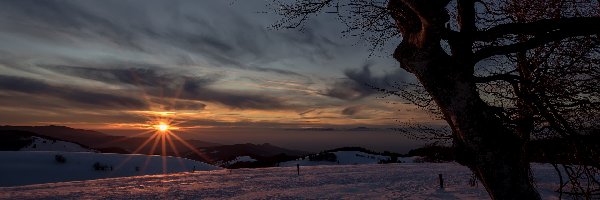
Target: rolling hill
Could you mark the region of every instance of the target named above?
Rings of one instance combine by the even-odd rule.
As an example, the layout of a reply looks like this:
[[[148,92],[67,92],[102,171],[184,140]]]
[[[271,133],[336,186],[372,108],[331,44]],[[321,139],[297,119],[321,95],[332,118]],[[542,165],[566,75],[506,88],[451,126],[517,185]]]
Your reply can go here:
[[[64,126],[51,126],[0,126],[0,135],[9,134],[18,134],[14,131],[20,131],[25,134],[29,134],[33,133],[39,136],[43,136],[65,141],[76,143],[104,152],[111,153],[131,153],[145,142],[150,135],[146,133],[146,137],[135,137],[115,136],[96,131],[80,129],[76,129]],[[195,147],[205,147],[216,146],[220,144],[196,140],[187,140],[185,141]],[[136,153],[155,155],[161,154],[161,149],[158,148],[151,152],[151,145],[146,145]],[[191,150],[184,145],[179,141],[175,140],[174,148],[179,152],[185,152]],[[167,148],[167,155],[175,155],[174,150]]]
[[[140,154],[111,154],[88,152],[69,152],[47,151],[0,151],[0,172],[2,178],[0,178],[0,186],[12,186],[45,183],[95,179],[115,177],[134,176],[195,171],[216,170],[221,168],[204,163],[187,159],[175,157],[139,155]]]
[[[271,167],[275,166],[280,162],[289,160],[293,160],[301,156],[308,154],[307,152],[286,149],[272,145],[267,143],[258,145],[256,144],[248,143],[244,144],[224,145],[218,146],[198,148],[194,151],[190,151],[183,155],[184,157],[209,163],[229,168],[240,168]],[[243,159],[247,161],[252,159],[252,162],[231,162],[231,161],[240,159],[241,156],[249,159]]]

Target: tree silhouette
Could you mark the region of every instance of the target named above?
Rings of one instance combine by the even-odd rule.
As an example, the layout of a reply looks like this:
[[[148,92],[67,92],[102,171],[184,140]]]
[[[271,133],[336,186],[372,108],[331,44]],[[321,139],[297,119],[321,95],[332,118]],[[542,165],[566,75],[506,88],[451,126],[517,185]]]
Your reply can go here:
[[[573,142],[572,150],[577,160],[563,162],[569,166],[583,166],[589,174],[565,167],[569,177],[575,179],[577,186],[582,178],[593,186],[576,191],[589,199],[594,191],[599,192],[597,176],[599,160],[597,149],[587,147],[580,137],[599,134],[600,104],[599,86],[600,43],[599,39],[600,23],[598,0],[538,0],[526,1],[506,0],[502,1],[482,0],[313,0],[275,1],[274,12],[284,17],[275,27],[282,28],[302,28],[303,23],[313,15],[321,13],[334,13],[348,28],[345,34],[363,36],[376,47],[382,45],[391,38],[402,38],[392,55],[404,70],[415,75],[426,95],[422,96],[406,95],[402,90],[384,92],[406,97],[417,105],[433,107],[448,124],[452,133],[453,147],[456,152],[457,161],[471,169],[493,199],[541,199],[532,183],[527,148],[528,141],[542,137],[561,137]]]

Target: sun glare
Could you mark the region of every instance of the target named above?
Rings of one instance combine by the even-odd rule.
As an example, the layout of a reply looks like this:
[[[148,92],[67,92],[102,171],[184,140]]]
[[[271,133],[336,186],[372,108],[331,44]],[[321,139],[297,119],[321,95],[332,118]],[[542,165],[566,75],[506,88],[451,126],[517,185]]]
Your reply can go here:
[[[167,124],[160,124],[156,126],[156,129],[162,132],[164,132],[170,129],[170,126]]]

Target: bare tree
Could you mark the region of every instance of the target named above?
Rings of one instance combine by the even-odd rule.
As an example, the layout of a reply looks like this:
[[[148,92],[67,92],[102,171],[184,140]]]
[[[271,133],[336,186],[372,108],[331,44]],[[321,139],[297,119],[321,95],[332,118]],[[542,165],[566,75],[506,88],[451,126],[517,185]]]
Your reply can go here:
[[[534,136],[558,136],[571,139],[583,135],[598,134],[598,123],[600,107],[599,82],[600,47],[599,43],[600,23],[598,0],[535,0],[531,1],[451,0],[299,0],[290,2],[274,1],[277,13],[283,16],[279,28],[298,28],[312,15],[323,13],[335,13],[348,27],[347,33],[367,38],[376,46],[384,44],[388,39],[397,37],[402,39],[392,55],[406,71],[415,75],[428,97],[414,99],[418,103],[432,102],[452,131],[453,146],[457,154],[457,161],[472,170],[493,199],[541,199],[532,183],[527,148],[528,141]],[[599,158],[597,151],[575,143],[574,152],[586,162],[574,163],[597,171]],[[577,180],[581,178],[572,176],[586,173],[565,167],[568,176]],[[599,182],[591,176],[583,176],[589,182]],[[401,91],[387,91],[402,96]]]
[[[598,125],[600,110],[599,93],[600,77],[598,65],[598,49],[600,42],[597,35],[591,34],[551,41],[539,46],[500,57],[496,56],[496,64],[503,66],[499,72],[498,67],[477,72],[477,77],[505,76],[509,75],[516,78],[510,81],[503,80],[483,81],[477,83],[481,93],[494,97],[486,99],[488,104],[503,108],[505,121],[520,135],[523,141],[527,142],[531,139],[543,142],[550,138],[561,138],[563,144],[552,147],[561,149],[562,159],[554,155],[554,160],[543,160],[562,165],[562,171],[557,171],[559,176],[564,176],[568,178],[566,182],[560,184],[559,191],[577,198],[591,199],[595,195],[600,195],[600,185],[598,181],[598,173],[600,157],[599,146],[586,141],[596,137],[588,137],[594,134],[598,136]],[[569,17],[600,16],[597,2],[588,1],[541,0],[519,1],[504,1],[502,5],[490,6],[486,9],[496,8],[494,13],[501,13],[515,23],[533,23],[537,21],[553,19],[558,20]],[[515,42],[525,42],[533,38],[527,34],[515,34],[511,40]],[[494,18],[489,16],[481,16],[488,23],[494,23]],[[544,149],[529,149],[536,152],[547,151],[549,147],[545,145]],[[569,185],[568,192],[562,189]],[[490,44],[477,44],[484,47]],[[594,129],[597,133],[591,133]]]

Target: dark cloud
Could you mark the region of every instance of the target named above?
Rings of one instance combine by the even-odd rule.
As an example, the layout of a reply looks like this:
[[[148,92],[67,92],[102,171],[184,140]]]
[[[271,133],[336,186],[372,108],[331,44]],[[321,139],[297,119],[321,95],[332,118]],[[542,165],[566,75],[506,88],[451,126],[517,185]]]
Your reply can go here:
[[[19,77],[0,75],[0,91],[8,91],[24,93],[36,96],[39,95],[59,98],[68,102],[72,102],[81,104],[85,104],[96,107],[101,107],[111,109],[117,109],[121,108],[132,109],[147,109],[148,105],[140,99],[122,95],[120,95],[96,92],[76,88],[50,84],[42,81]]]
[[[167,110],[202,110],[212,103],[235,109],[279,109],[307,111],[299,115],[311,116],[320,112],[308,110],[314,107],[326,107],[338,103],[314,94],[314,88],[322,88],[322,80],[335,70],[316,71],[323,65],[344,66],[359,54],[347,45],[348,40],[340,40],[334,22],[310,20],[304,30],[270,30],[266,27],[277,20],[272,17],[266,17],[253,11],[264,10],[264,4],[244,1],[231,5],[222,1],[206,1],[178,0],[170,1],[148,0],[143,3],[133,0],[80,1],[55,0],[0,1],[0,42],[4,43],[0,49],[0,70],[5,69],[13,76],[0,77],[2,91],[46,97],[51,101],[63,101],[106,108],[143,109],[159,106]],[[359,99],[372,94],[373,90],[365,85],[374,82],[379,85],[384,77],[376,77],[371,74],[371,68],[367,65],[361,70],[350,70],[345,72],[346,78],[333,84],[324,94],[335,98],[351,100]],[[274,89],[243,80],[224,79],[253,76],[266,80],[296,79],[318,80],[318,83],[304,84],[312,96],[302,97],[296,92],[282,92],[285,87]],[[45,81],[18,77],[64,78],[64,75],[75,77],[64,80]],[[223,77],[210,74],[188,74],[189,71],[223,73]],[[257,87],[250,90],[242,89],[248,87]],[[306,74],[318,74],[313,78]],[[231,84],[247,84],[242,87]]]
[[[190,103],[192,102],[174,102],[176,103],[168,104],[163,108],[166,110],[204,110],[206,106],[206,104],[196,102]]]
[[[10,28],[10,30],[23,34],[46,39],[70,42],[75,38],[100,39],[122,46],[126,46],[140,51],[143,48],[136,43],[136,32],[112,19],[94,14],[71,1],[50,0],[46,1],[28,0],[20,1],[4,1],[0,2],[0,15],[6,20],[0,24],[4,28]]]
[[[282,68],[264,67],[270,63],[291,57],[304,57],[314,61],[318,58],[328,59],[332,58],[330,50],[340,46],[326,36],[318,34],[310,28],[302,32],[286,30],[278,31],[267,31],[264,24],[251,23],[247,17],[231,12],[222,16],[220,20],[207,19],[196,13],[181,13],[181,7],[198,2],[190,1],[176,1],[172,2],[150,1],[142,5],[136,4],[136,1],[105,1],[101,3],[84,1],[70,1],[48,0],[44,1],[21,0],[17,1],[0,1],[0,17],[4,18],[0,25],[4,32],[12,32],[57,42],[70,43],[79,40],[84,40],[89,42],[110,43],[124,49],[155,54],[165,53],[163,49],[174,47],[204,58],[214,66],[229,67],[294,76],[304,76],[292,70]],[[204,2],[215,7],[222,7],[221,3]],[[134,10],[146,10],[154,13],[150,15],[143,12],[130,12]],[[226,24],[220,24],[221,20],[226,21]]]
[[[269,68],[261,65],[284,59],[290,55],[283,54],[291,50],[300,52],[300,56],[308,58],[314,61],[314,57],[325,58],[332,58],[331,54],[328,49],[339,46],[326,37],[318,35],[310,30],[301,33],[297,31],[275,31],[267,32],[263,26],[250,23],[243,17],[231,13],[227,26],[223,27],[217,27],[203,19],[199,19],[191,16],[186,17],[189,23],[193,25],[192,31],[184,31],[176,29],[171,29],[161,32],[151,30],[147,30],[147,35],[151,36],[153,40],[162,42],[169,45],[174,46],[207,58],[213,64],[217,66],[225,66],[261,72],[267,72],[285,75],[305,77],[305,76],[292,70],[277,68]],[[215,32],[207,32],[207,30],[228,30],[220,35]]]
[[[338,130],[334,128],[322,127],[313,127],[309,128],[288,128],[283,130],[290,131],[308,131],[312,132],[329,131],[336,131]]]
[[[106,64],[106,66],[87,67],[75,66],[67,66],[63,65],[59,66],[44,66],[45,69],[77,77],[109,83],[123,85],[123,84],[141,87],[170,87],[174,84],[186,81],[191,81],[197,84],[205,86],[211,84],[219,79],[219,76],[214,75],[210,77],[194,77],[182,75],[170,72],[166,69],[159,66],[144,64],[136,64],[120,63],[118,64]],[[168,88],[172,90],[177,88]]]
[[[132,86],[141,88],[150,95],[191,100],[215,102],[234,108],[243,109],[296,109],[279,98],[245,91],[227,91],[215,89],[216,78],[198,77],[188,74],[180,75],[164,69],[172,66],[156,66],[152,64],[134,63],[121,63],[120,58],[109,55],[107,60],[99,60],[97,56],[88,61],[80,57],[98,54],[94,51],[90,54],[83,47],[82,56],[72,50],[80,50],[79,44],[102,44],[126,52],[139,52],[168,57],[186,65],[221,66],[311,79],[283,65],[268,65],[286,59],[306,58],[313,61],[333,58],[330,50],[341,46],[326,36],[317,32],[318,28],[308,28],[301,32],[294,30],[267,30],[264,24],[258,23],[253,19],[233,11],[231,6],[216,2],[175,1],[167,3],[160,1],[146,1],[143,5],[133,1],[105,1],[101,2],[48,0],[47,1],[22,0],[18,1],[0,1],[0,16],[6,20],[0,20],[0,32],[26,39],[32,38],[44,41],[35,44],[45,44],[61,46],[61,50],[54,52],[36,52],[46,57],[35,60],[46,64],[33,64],[40,68],[87,79],[123,86]],[[10,57],[5,59],[6,66],[23,71],[38,73],[33,67],[21,67],[33,63],[23,63],[24,58]],[[228,13],[217,18],[206,17],[201,11],[183,12],[187,6],[214,7],[210,12],[221,10]],[[71,52],[61,57],[53,57],[55,53],[59,53],[66,48]],[[247,4],[263,9],[264,5]],[[73,86],[69,89],[75,90],[79,86]],[[168,51],[172,49],[184,51]]]
[[[262,109],[266,110],[277,109],[293,109],[294,106],[285,104],[284,101],[277,98],[258,94],[234,92],[232,91],[220,91],[209,88],[199,82],[192,80],[187,80],[183,86],[183,90],[182,95],[178,98],[216,102],[220,103],[232,108],[243,109]]]
[[[357,106],[351,106],[344,109],[343,109],[341,113],[344,115],[354,115],[360,112],[363,108],[364,107],[359,105]]]
[[[299,113],[297,113],[301,116],[303,116],[309,113],[316,111],[318,109],[308,109],[310,110],[303,111]]]
[[[155,98],[151,100],[154,104],[155,103],[162,105],[164,110],[169,110],[167,111],[176,110],[203,110],[205,109],[207,105],[203,103],[195,101],[190,101],[175,99],[171,99]]]
[[[290,131],[309,131],[313,132],[328,131],[326,132],[333,131],[345,131],[343,132],[352,131],[350,132],[359,131],[370,131],[368,132],[379,131],[387,130],[389,129],[373,128],[361,126],[359,127],[348,128],[344,128],[336,127],[338,128],[329,127],[325,127],[305,128],[288,128],[283,130]]]
[[[399,69],[391,73],[386,74],[382,76],[374,76],[371,71],[372,63],[368,62],[359,70],[347,70],[344,72],[345,78],[330,85],[329,89],[324,92],[324,95],[345,100],[355,100],[363,98],[377,92],[376,88],[387,88],[394,85],[395,83],[405,81],[408,79],[407,74]]]
[[[84,67],[70,66],[44,66],[44,68],[50,70],[86,79],[94,80],[109,83],[113,83],[133,85],[142,86],[157,86],[161,84],[162,77],[153,69],[147,68],[116,68],[108,69]]]
[[[135,86],[143,89],[145,93],[158,97],[214,102],[222,104],[232,108],[241,109],[291,109],[294,107],[286,104],[278,98],[263,95],[237,91],[223,91],[214,89],[210,87],[218,82],[219,76],[192,77],[175,74],[170,74],[165,71],[159,71],[150,68],[106,69],[66,66],[56,66],[54,67],[46,67],[46,69],[53,70],[73,76],[115,84]],[[171,109],[184,108],[190,108],[195,107],[199,109],[206,105],[197,105],[193,106],[189,104],[179,106],[162,104]]]

